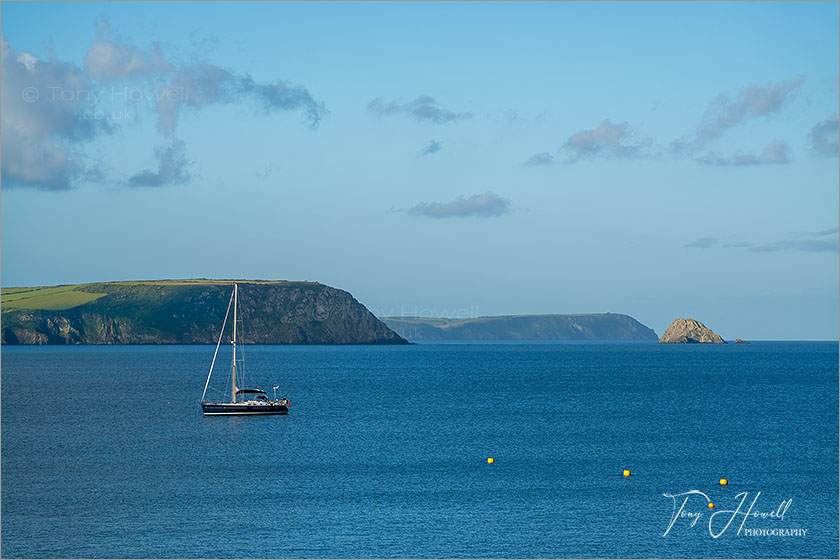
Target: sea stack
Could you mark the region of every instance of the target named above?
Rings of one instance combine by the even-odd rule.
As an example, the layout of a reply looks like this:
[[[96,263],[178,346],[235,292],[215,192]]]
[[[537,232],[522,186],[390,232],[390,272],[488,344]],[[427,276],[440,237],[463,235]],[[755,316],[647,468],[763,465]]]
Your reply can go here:
[[[683,343],[727,344],[722,338],[698,321],[688,318],[678,318],[670,325],[658,342],[661,343]]]

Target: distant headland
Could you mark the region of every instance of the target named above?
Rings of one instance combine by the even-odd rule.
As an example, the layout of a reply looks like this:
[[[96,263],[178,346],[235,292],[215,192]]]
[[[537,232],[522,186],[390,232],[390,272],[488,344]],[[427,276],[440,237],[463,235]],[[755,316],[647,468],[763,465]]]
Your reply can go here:
[[[124,282],[110,282],[30,288],[2,288],[2,344],[215,344],[229,300],[234,280],[191,279]],[[409,343],[390,329],[347,292],[315,282],[236,280],[239,284],[245,342],[263,344],[405,344]]]
[[[410,317],[382,317],[383,322],[407,340],[599,340],[610,341],[657,340],[657,335],[653,330],[627,315],[611,313],[590,314],[493,316],[461,319]]]

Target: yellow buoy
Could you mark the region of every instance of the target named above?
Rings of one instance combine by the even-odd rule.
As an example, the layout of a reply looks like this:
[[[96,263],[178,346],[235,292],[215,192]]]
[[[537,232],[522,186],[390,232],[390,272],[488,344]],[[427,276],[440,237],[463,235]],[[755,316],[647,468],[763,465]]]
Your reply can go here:
[[[711,509],[715,508],[715,505],[713,503],[709,503],[708,505],[709,509]]]
[[[728,479],[722,478],[721,478],[719,482],[722,486],[728,485]]]
[[[631,472],[632,471],[624,469],[626,470],[623,470],[623,475],[624,477],[628,477],[631,476]]]
[[[495,461],[495,459],[491,457],[487,459],[487,463],[489,464],[493,464]]]

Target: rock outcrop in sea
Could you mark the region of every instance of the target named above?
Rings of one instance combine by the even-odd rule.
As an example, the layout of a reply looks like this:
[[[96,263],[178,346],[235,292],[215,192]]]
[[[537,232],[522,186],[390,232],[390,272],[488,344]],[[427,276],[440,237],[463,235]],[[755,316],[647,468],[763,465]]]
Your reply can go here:
[[[750,342],[742,340],[743,339],[737,338],[736,338],[734,342],[736,344],[750,344]]]
[[[670,325],[658,342],[661,343],[679,343],[683,344],[690,343],[721,344],[727,343],[718,335],[698,321],[688,318],[678,318]]]

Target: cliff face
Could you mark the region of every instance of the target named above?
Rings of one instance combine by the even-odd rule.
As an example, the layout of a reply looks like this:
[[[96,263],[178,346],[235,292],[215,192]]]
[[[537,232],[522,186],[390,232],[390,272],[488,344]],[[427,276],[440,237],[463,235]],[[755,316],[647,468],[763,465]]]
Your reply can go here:
[[[135,283],[107,283],[80,285],[56,294],[56,288],[43,289],[32,297],[25,298],[13,290],[3,291],[2,342],[6,344],[216,344],[232,290],[232,282],[164,281]],[[246,343],[269,344],[406,344],[405,340],[392,331],[347,292],[320,284],[303,282],[239,282],[242,329],[239,338]],[[57,297],[72,303],[68,309],[55,309]],[[97,298],[79,305],[72,305],[73,301],[85,301]]]
[[[568,315],[536,315],[483,317],[468,319],[452,319],[401,317],[383,317],[384,322],[403,337],[410,340],[657,340],[655,332],[627,315],[607,313],[602,314]]]
[[[698,343],[727,344],[723,339],[698,321],[686,318],[678,318],[670,325],[658,342],[661,343]]]

